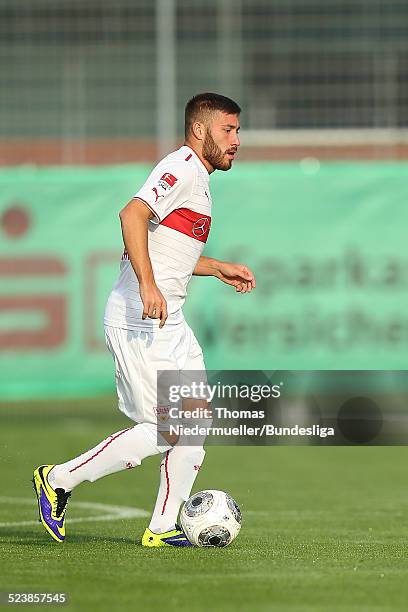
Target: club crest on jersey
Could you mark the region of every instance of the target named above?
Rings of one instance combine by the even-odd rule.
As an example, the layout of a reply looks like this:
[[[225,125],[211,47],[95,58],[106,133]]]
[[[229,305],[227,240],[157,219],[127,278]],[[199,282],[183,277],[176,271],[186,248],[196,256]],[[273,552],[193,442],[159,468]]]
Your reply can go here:
[[[156,415],[157,419],[158,422],[162,423],[166,422],[169,418],[169,414],[170,406],[155,406],[157,407],[153,407],[153,409]]]

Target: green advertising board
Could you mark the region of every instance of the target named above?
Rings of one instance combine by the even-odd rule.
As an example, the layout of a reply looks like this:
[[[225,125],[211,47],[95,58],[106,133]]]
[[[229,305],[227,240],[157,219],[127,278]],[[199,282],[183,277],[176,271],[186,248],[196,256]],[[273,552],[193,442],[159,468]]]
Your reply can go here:
[[[257,289],[244,296],[213,278],[193,277],[184,312],[204,350],[208,369],[391,369],[406,369],[408,348],[408,252],[406,235],[408,224],[408,165],[404,163],[337,163],[236,163],[230,172],[212,174],[211,185],[214,204],[212,230],[203,254],[249,265],[257,275]],[[122,245],[118,212],[142,184],[151,168],[143,165],[114,167],[16,168],[0,170],[0,399],[91,394],[114,389],[113,364],[104,344],[103,311],[111,287],[117,276]]]

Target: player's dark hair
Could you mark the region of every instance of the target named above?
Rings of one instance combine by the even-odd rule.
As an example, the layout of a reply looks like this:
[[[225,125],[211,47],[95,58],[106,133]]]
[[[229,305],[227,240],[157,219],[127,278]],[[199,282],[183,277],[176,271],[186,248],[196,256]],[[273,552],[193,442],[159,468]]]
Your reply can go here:
[[[231,99],[222,95],[214,93],[201,93],[190,99],[185,108],[185,138],[189,136],[193,122],[199,120],[205,122],[209,115],[215,111],[220,111],[229,114],[233,114],[240,115],[241,109],[237,103]]]

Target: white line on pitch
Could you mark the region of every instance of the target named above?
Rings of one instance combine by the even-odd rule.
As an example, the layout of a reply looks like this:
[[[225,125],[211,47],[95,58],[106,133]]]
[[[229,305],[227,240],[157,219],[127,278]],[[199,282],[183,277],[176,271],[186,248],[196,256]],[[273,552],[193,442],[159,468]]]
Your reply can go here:
[[[69,519],[70,523],[74,522],[109,521],[134,518],[146,517],[150,514],[143,509],[124,506],[111,505],[102,503],[84,502],[77,501],[72,503],[71,506],[85,509],[105,511],[107,513],[93,516],[80,517]],[[34,507],[35,500],[27,498],[23,498],[0,496],[0,503],[15,503],[29,505]],[[0,522],[0,527],[23,526],[38,525],[38,520],[35,521]]]

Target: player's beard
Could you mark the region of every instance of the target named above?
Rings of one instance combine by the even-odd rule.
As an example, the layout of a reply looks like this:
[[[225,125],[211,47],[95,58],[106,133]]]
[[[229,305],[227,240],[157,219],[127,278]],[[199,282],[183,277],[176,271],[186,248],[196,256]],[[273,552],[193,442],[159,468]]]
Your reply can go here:
[[[209,129],[208,129],[206,133],[205,138],[203,144],[202,154],[204,159],[209,162],[214,169],[219,170],[225,171],[230,169],[232,165],[233,160],[227,157],[226,156],[227,151],[223,152],[219,146],[215,142]]]

